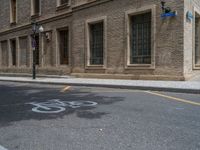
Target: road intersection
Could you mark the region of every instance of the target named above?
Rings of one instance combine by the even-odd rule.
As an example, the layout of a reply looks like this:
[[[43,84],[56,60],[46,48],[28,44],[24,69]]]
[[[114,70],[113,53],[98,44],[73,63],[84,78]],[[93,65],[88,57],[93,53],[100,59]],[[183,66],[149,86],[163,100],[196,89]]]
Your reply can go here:
[[[198,139],[200,139],[200,94],[191,94],[164,92],[147,91],[90,87],[86,87],[47,85],[19,83],[1,82],[0,87],[0,143],[3,147],[0,146],[0,150],[36,150],[40,149],[45,150],[83,150],[123,150],[131,150],[135,149],[140,150],[189,150],[187,149],[195,150],[200,149],[200,143]],[[55,113],[39,113],[36,111],[32,111],[36,106],[29,103],[48,104],[43,107],[37,106],[37,110],[41,112],[48,111],[57,111],[61,106],[65,110]]]

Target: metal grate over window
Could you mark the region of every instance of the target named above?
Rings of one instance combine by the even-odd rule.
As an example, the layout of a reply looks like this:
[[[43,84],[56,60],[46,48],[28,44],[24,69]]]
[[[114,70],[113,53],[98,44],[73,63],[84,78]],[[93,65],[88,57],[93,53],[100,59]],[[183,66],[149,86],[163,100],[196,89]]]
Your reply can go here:
[[[40,63],[39,58],[39,50],[40,44],[39,39],[39,35],[38,33],[35,37],[35,43],[36,43],[35,47],[36,45],[35,50],[35,55],[36,65],[39,65],[39,61]]]
[[[34,15],[38,15],[40,12],[40,0],[34,0]]]
[[[90,27],[90,64],[93,65],[103,65],[103,58],[104,42],[104,33],[103,33],[104,31],[103,22],[99,22],[101,23],[91,24]]]
[[[69,2],[69,0],[60,0],[60,5],[68,4]]]
[[[11,19],[12,22],[16,22],[17,14],[16,10],[17,12],[16,7],[16,0],[11,0],[11,16],[12,14]]]
[[[200,43],[199,45],[200,41],[200,35],[199,37],[200,31],[200,17],[197,13],[195,19],[195,63],[196,65],[200,65]]]
[[[151,12],[149,12],[147,13],[131,16],[131,48],[130,63],[133,64],[151,64]]]
[[[61,30],[60,33],[60,64],[68,64],[69,62],[68,63],[69,53],[69,39],[68,30]]]
[[[11,40],[11,47],[12,61],[12,65],[15,66],[16,66],[16,40],[12,39],[14,40]]]

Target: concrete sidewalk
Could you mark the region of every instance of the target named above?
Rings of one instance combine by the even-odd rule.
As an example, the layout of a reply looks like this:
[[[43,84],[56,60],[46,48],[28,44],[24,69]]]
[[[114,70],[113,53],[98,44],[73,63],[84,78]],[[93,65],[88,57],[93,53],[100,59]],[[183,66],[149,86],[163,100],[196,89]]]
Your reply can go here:
[[[136,80],[123,80],[103,79],[96,79],[76,78],[44,78],[40,77],[33,81],[31,77],[10,77],[0,76],[0,81],[20,82],[27,83],[51,84],[63,85],[78,86],[91,86],[104,87],[117,88],[132,89],[145,90],[164,91],[176,92],[191,93],[196,93],[200,94],[200,81],[156,81]]]

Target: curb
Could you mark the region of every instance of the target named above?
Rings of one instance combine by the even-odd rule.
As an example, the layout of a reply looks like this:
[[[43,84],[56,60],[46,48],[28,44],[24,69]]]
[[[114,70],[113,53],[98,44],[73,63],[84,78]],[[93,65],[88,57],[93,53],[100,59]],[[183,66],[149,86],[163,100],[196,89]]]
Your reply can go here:
[[[99,84],[93,83],[95,84],[89,83],[71,83],[57,82],[41,81],[34,81],[26,80],[28,81],[20,80],[12,80],[0,79],[0,81],[5,82],[9,82],[26,83],[37,84],[41,84],[64,85],[75,86],[79,86],[96,87],[112,88],[123,89],[127,89],[138,90],[142,90],[159,91],[172,92],[183,93],[200,94],[200,89],[194,89],[174,88],[168,87],[168,88],[163,87],[141,86],[133,86],[135,85],[130,86],[120,85],[104,84]]]
[[[33,74],[23,73],[14,73],[16,74],[10,73],[0,73],[0,77],[30,77],[31,79],[32,75]],[[74,76],[64,75],[63,76],[57,75],[51,75],[37,74],[37,77],[42,78],[58,78],[63,79],[76,78]]]

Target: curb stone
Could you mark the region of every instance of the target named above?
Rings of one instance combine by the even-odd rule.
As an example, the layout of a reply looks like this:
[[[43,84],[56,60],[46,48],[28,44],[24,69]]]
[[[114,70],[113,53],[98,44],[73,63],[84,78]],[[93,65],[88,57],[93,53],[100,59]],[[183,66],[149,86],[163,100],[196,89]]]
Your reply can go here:
[[[34,80],[36,81],[30,80],[25,80],[7,79],[1,79],[0,77],[0,81],[5,82],[14,82],[23,83],[40,84],[44,84],[61,85],[78,86],[98,87],[112,88],[125,89],[142,90],[159,91],[174,92],[185,93],[200,94],[200,89],[195,89],[189,88],[191,89],[185,88],[179,88],[165,87],[151,86],[147,86],[129,85],[122,85],[106,84],[88,83],[84,83],[66,82],[61,82],[55,81],[57,82],[48,81]]]

